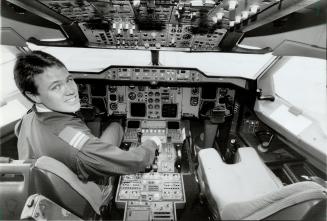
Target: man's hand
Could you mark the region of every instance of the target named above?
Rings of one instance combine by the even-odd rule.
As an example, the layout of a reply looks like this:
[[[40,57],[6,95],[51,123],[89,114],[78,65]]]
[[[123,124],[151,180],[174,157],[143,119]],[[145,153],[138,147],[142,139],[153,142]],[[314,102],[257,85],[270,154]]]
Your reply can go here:
[[[155,142],[158,148],[159,153],[161,153],[162,149],[162,144],[160,139],[158,138],[160,137],[154,136],[152,137],[150,137],[149,140],[151,140]]]

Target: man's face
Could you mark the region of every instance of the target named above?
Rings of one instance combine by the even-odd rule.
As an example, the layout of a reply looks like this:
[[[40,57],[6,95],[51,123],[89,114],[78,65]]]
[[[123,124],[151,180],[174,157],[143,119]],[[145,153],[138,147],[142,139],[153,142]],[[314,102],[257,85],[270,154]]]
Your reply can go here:
[[[79,97],[78,90],[77,86],[72,77],[65,68],[61,68],[54,66],[49,68],[45,69],[44,73],[35,75],[34,80],[39,94],[34,97],[37,103],[40,103],[52,110],[60,112],[77,112],[80,108],[80,102]]]

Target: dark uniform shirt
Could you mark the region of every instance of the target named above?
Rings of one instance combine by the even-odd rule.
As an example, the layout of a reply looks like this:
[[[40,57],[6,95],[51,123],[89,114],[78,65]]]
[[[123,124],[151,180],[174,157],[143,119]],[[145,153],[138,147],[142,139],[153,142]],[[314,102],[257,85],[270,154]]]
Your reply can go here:
[[[98,138],[91,134],[90,130],[80,118],[74,115],[56,112],[37,112],[35,106],[32,112],[25,115],[21,121],[17,129],[18,137],[18,151],[19,159],[36,159],[42,156],[49,156],[63,163],[69,168],[76,173],[81,180],[95,180],[100,176],[107,176],[115,174],[128,174],[143,171],[145,167],[152,164],[157,146],[155,142],[151,140],[145,141],[137,148],[127,151],[125,151],[114,145],[102,141]]]

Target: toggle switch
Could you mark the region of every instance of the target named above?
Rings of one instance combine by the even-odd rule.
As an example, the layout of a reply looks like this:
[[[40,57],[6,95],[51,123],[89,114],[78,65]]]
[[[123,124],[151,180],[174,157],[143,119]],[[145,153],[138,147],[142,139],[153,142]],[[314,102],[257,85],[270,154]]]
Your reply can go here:
[[[249,14],[249,12],[247,11],[242,11],[241,14],[243,20],[246,20],[248,18]]]
[[[231,11],[235,10],[238,5],[238,1],[234,0],[230,1],[228,3],[228,10]]]
[[[238,24],[240,23],[242,19],[241,16],[236,16],[235,19],[235,23]]]
[[[250,14],[252,15],[258,13],[260,8],[259,5],[251,5],[250,8]]]
[[[218,20],[222,20],[222,19],[224,15],[224,13],[222,12],[218,12],[217,14],[217,18]]]
[[[228,3],[229,19],[233,21],[235,20],[236,12],[236,8],[238,5],[238,1],[234,0],[230,1]]]

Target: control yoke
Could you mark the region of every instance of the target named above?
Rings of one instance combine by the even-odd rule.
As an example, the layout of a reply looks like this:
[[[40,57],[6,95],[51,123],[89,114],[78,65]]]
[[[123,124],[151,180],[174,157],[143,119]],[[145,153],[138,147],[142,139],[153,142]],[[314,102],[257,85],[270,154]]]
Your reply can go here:
[[[224,104],[219,104],[212,109],[208,110],[205,116],[207,117],[212,124],[224,123],[225,121],[226,105]]]
[[[214,141],[217,134],[218,126],[219,123],[224,123],[227,110],[225,104],[219,104],[212,109],[211,109],[206,112],[204,124],[204,144],[203,144],[205,148],[209,147],[213,147]]]

